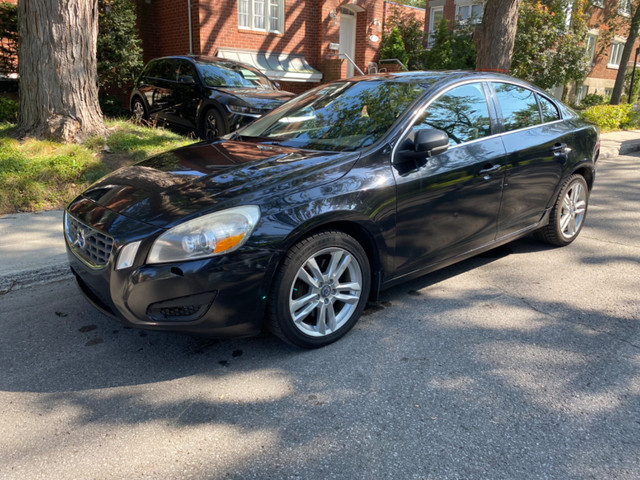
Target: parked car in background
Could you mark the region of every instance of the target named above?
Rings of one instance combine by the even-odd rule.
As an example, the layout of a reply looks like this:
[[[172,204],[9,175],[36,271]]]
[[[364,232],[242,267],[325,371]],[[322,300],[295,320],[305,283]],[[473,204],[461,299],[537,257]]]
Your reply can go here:
[[[9,93],[18,92],[19,86],[19,77],[17,73],[11,73],[7,75],[0,73],[0,93]]]
[[[405,72],[342,80],[315,88],[225,138],[171,151],[110,174],[72,201],[65,211],[65,236],[71,268],[83,293],[96,307],[131,326],[217,336],[258,334],[264,325],[287,342],[303,347],[319,347],[339,339],[356,323],[369,299],[377,299],[380,290],[441,268],[533,232],[541,240],[561,247],[574,241],[583,227],[599,154],[599,131],[566,106],[533,86],[507,76],[476,72]]]
[[[235,130],[247,124],[293,97],[295,95],[279,89],[277,85],[256,69],[244,64],[221,58],[201,56],[175,56],[154,59],[148,63],[136,83],[130,97],[130,107],[135,121],[152,120],[170,124],[176,127],[193,131],[203,139],[213,139]]]

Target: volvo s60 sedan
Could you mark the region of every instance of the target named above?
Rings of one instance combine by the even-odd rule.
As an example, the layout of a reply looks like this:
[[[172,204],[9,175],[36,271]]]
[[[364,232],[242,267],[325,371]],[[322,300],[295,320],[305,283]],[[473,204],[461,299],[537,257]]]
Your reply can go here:
[[[174,150],[117,171],[94,184],[67,207],[64,222],[67,249],[72,270],[84,295],[100,310],[131,326],[221,337],[253,335],[266,328],[293,345],[309,348],[330,344],[352,329],[369,299],[375,301],[382,289],[430,272],[533,232],[539,239],[561,247],[574,241],[584,224],[599,151],[599,131],[544,91],[507,76],[474,72],[409,72],[344,79],[312,89],[226,138]]]
[[[176,56],[158,58],[149,62],[138,79],[130,98],[130,105],[134,120],[141,121],[152,120],[170,124],[181,129],[193,131],[203,139],[214,139],[247,124],[293,97],[292,93],[280,90],[278,86],[255,68],[235,61],[215,57],[199,56]]]

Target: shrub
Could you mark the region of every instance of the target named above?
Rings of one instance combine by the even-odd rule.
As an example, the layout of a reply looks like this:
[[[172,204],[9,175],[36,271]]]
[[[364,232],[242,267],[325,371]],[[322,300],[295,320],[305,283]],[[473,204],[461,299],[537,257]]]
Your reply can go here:
[[[104,115],[111,118],[117,118],[124,117],[128,116],[128,112],[122,107],[121,102],[117,97],[113,96],[100,96],[99,101],[101,109]]]
[[[17,11],[17,6],[13,4],[4,1],[0,3],[0,73],[12,73],[17,71],[18,30]]]
[[[587,108],[598,105],[603,105],[607,103],[607,99],[603,95],[593,94],[588,94],[581,100],[580,105],[583,108]]]
[[[406,67],[409,57],[406,51],[404,43],[398,27],[394,27],[388,35],[384,35],[382,40],[380,54],[380,59],[392,59],[394,58],[400,60]]]
[[[0,122],[15,122],[17,118],[19,106],[17,101],[4,97],[0,97]]]
[[[131,85],[143,67],[141,41],[137,32],[135,6],[131,0],[98,0],[99,18],[99,31],[97,41],[97,67],[100,87],[106,91],[113,88],[125,88]]]
[[[601,129],[608,130],[618,129],[627,125],[630,121],[630,114],[632,106],[629,104],[622,104],[618,105],[598,105],[585,109],[582,113],[583,118],[597,124]]]

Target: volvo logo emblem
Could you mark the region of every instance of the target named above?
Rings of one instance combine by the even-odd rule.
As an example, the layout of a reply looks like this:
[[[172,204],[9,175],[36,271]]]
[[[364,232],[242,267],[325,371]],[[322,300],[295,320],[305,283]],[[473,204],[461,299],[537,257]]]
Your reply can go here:
[[[86,238],[84,230],[80,229],[79,228],[76,234],[76,239],[75,243],[80,249],[84,249],[86,244]]]

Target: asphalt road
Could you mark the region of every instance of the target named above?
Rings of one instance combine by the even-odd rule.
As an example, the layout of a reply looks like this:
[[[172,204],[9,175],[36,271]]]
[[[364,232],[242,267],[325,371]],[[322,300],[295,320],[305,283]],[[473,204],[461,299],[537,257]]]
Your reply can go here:
[[[585,227],[577,242],[563,249],[540,246],[530,237],[385,293],[382,307],[369,310],[349,336],[322,350],[300,352],[268,336],[230,341],[216,341],[126,329],[91,309],[69,280],[18,290],[0,297],[0,479],[332,479],[640,479],[640,234],[640,156],[628,156],[602,160]]]

